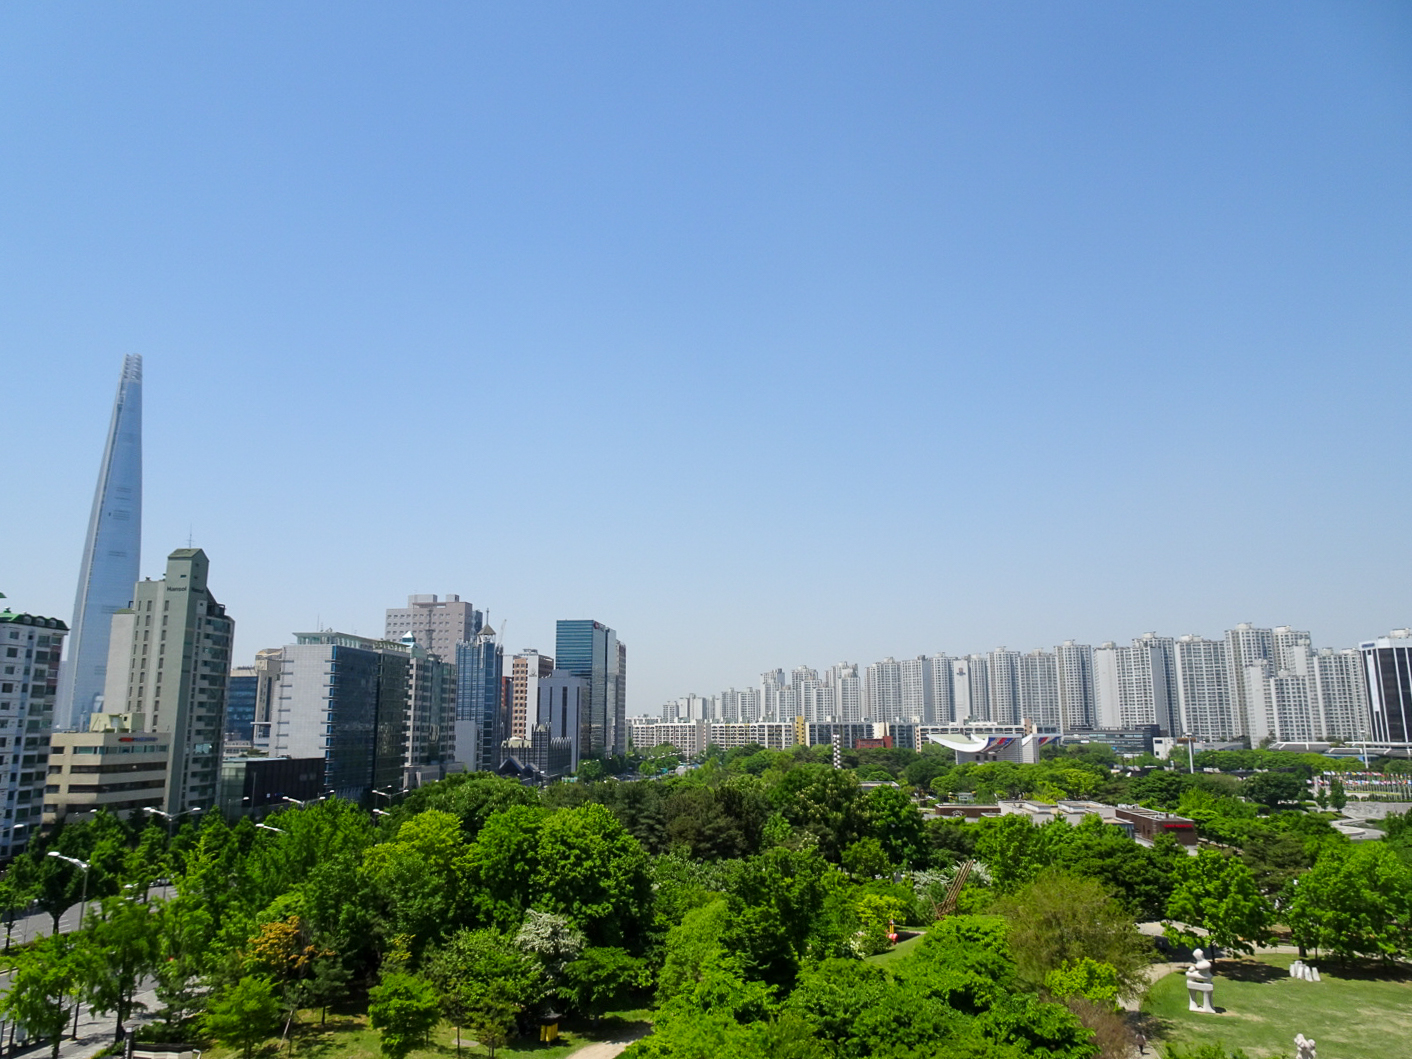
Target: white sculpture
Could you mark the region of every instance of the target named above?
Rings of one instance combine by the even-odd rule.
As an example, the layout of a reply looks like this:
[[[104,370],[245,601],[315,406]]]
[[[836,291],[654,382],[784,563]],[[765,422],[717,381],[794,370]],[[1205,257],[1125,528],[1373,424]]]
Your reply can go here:
[[[1214,987],[1210,961],[1206,960],[1202,948],[1193,951],[1194,963],[1185,973],[1189,997],[1189,1010],[1210,1013],[1216,1013],[1212,1003]]]
[[[1313,982],[1320,981],[1318,969],[1300,960],[1294,960],[1290,967],[1290,976],[1301,980]]]
[[[1295,1041],[1296,1051],[1296,1059],[1317,1059],[1316,1052],[1316,1042],[1312,1039],[1308,1039],[1301,1033],[1296,1035]]]

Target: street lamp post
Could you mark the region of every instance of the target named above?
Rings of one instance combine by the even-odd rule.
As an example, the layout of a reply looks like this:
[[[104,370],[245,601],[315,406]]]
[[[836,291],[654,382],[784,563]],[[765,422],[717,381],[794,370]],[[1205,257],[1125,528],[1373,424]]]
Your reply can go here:
[[[254,825],[256,828],[276,833],[282,835],[287,833],[283,830],[263,823],[258,823]]]
[[[81,900],[78,927],[81,931],[86,907],[86,892],[91,864],[87,862],[61,854],[56,851],[48,851],[47,856],[62,860],[83,870],[83,880],[81,892]],[[76,996],[72,1040],[78,1040],[77,1032],[80,1008],[80,1001]]]

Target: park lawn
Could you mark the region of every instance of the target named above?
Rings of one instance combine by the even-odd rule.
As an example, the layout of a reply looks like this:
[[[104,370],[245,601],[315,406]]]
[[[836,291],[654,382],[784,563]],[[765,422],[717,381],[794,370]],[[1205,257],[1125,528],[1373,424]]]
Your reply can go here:
[[[301,1012],[301,1029],[294,1043],[293,1059],[380,1059],[379,1034],[369,1025],[367,1013],[329,1015],[326,1026],[320,1028],[318,1010]],[[496,1050],[496,1059],[562,1059],[580,1048],[623,1031],[629,1022],[646,1021],[646,1012],[625,1012],[611,1016],[593,1026],[576,1019],[561,1024],[558,1041],[543,1044],[529,1037],[519,1038]],[[444,1021],[434,1033],[431,1046],[412,1051],[407,1059],[457,1059],[456,1028]],[[289,1055],[288,1043],[281,1049],[277,1037],[254,1051],[251,1059],[286,1059]],[[481,1059],[488,1055],[487,1048],[473,1044],[473,1034],[464,1028],[461,1037],[461,1059]],[[241,1059],[241,1051],[217,1044],[203,1053],[203,1059]]]
[[[885,965],[905,957],[915,946],[919,944],[925,936],[924,932],[902,941],[887,951],[865,958],[864,962]]]
[[[1221,1041],[1228,1049],[1242,1048],[1254,1059],[1293,1055],[1296,1032],[1316,1040],[1320,1054],[1345,1059],[1388,1059],[1412,1054],[1412,971],[1403,967],[1384,968],[1370,963],[1341,968],[1331,962],[1311,961],[1319,968],[1322,981],[1316,984],[1289,978],[1288,968],[1294,956],[1273,954],[1243,959],[1217,960],[1214,1001],[1218,1015],[1189,1012],[1184,974],[1179,971],[1165,976],[1153,985],[1141,1009],[1156,1023],[1148,1036],[1169,1043],[1195,1045]]]

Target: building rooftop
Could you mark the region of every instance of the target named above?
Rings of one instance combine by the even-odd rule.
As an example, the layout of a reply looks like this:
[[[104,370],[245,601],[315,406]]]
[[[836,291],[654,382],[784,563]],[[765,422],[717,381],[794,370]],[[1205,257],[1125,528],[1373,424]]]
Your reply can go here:
[[[0,612],[0,623],[14,623],[67,631],[68,627],[66,623],[60,619],[43,617],[26,613],[15,613],[6,608]]]

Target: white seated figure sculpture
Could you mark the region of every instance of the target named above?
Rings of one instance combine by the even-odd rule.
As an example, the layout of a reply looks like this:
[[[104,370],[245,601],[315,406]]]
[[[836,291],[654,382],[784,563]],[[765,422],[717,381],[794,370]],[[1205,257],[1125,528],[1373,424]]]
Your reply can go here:
[[[1203,949],[1196,949],[1193,953],[1194,963],[1185,973],[1189,997],[1189,1010],[1211,1013],[1216,1013],[1212,1003],[1214,987],[1210,961],[1205,958]]]
[[[1295,1037],[1296,1055],[1296,1059],[1317,1059],[1316,1054],[1316,1042],[1312,1039],[1305,1038],[1301,1032]]]

